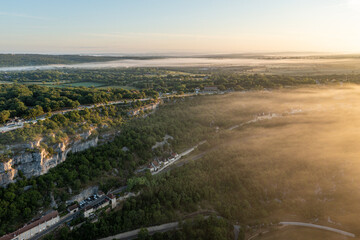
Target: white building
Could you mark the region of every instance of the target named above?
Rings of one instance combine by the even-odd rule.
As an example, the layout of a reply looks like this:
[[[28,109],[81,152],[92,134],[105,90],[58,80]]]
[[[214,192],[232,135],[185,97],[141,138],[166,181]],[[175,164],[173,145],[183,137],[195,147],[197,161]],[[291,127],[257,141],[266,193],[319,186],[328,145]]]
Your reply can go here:
[[[29,239],[38,233],[43,231],[47,228],[57,223],[60,219],[57,211],[53,211],[37,220],[28,224],[14,232],[3,236],[0,239],[1,240],[22,240]]]
[[[93,213],[99,209],[103,208],[109,205],[112,207],[110,208],[115,208],[117,204],[117,202],[116,198],[113,194],[109,194],[105,196],[102,196],[96,203],[89,206],[85,207],[84,212],[84,217],[90,217]]]

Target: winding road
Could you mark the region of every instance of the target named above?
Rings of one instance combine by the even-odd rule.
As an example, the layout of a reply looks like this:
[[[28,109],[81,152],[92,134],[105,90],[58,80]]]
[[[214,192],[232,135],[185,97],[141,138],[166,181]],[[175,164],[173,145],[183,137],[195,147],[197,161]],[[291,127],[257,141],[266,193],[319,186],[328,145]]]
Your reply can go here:
[[[131,103],[135,101],[146,101],[151,99],[153,98],[145,98],[141,99],[137,99],[135,100],[128,99],[117,101],[112,101],[105,103],[101,103],[89,105],[80,105],[79,107],[72,109],[65,109],[57,111],[51,112],[50,111],[51,115],[64,114],[71,111],[89,109],[95,108],[103,106],[122,104],[127,103]],[[32,123],[33,124],[46,119],[46,114],[45,114],[36,118],[36,119],[24,121],[20,123],[7,126],[1,126],[0,129],[0,133],[3,133],[15,130],[24,127],[24,124],[28,124]],[[171,95],[161,96],[160,99],[166,99],[172,97],[187,97],[197,95],[202,95],[200,94],[190,93],[186,93],[182,95]]]
[[[149,235],[152,235],[159,232],[165,232],[178,229],[182,228],[180,227],[179,226],[179,222],[169,222],[171,223],[166,223],[161,225],[146,227],[147,230]],[[98,240],[111,240],[115,239],[122,240],[128,240],[135,239],[139,236],[138,235],[142,228],[122,233],[104,238]],[[234,240],[237,240],[238,238],[240,227],[239,225],[233,225],[234,227]],[[203,214],[202,212],[198,212],[200,213],[191,214],[192,217]],[[205,219],[209,218],[209,216],[204,216],[204,220]],[[220,216],[218,216],[218,218],[223,218]]]
[[[278,224],[288,226],[298,226],[314,228],[324,230],[333,232],[338,233],[345,236],[350,237],[355,237],[355,234],[351,233],[341,230],[330,227],[313,224],[309,223],[297,222],[281,222]]]
[[[142,98],[144,99],[130,100],[113,101],[106,103],[101,103],[90,105],[80,105],[79,107],[72,109],[65,109],[57,111],[51,112],[51,115],[64,114],[72,111],[79,110],[90,109],[98,107],[112,105],[121,104],[126,103],[124,102],[130,103],[134,101],[146,101],[151,99],[149,98]],[[24,126],[24,124],[28,124],[32,123],[33,124],[46,119],[46,114],[45,114],[41,116],[40,116],[33,120],[29,120],[21,122],[21,123],[8,126],[4,126],[0,127],[0,132],[6,132],[25,127]]]

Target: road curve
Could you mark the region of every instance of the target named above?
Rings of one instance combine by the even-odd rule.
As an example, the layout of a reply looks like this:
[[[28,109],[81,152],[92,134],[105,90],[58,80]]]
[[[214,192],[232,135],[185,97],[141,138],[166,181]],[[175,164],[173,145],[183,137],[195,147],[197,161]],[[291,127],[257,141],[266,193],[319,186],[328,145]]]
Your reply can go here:
[[[282,225],[299,226],[315,228],[329,231],[333,232],[338,233],[345,236],[352,237],[354,238],[355,236],[355,234],[344,231],[337,229],[329,227],[314,224],[299,222],[281,222],[278,224]]]
[[[148,232],[150,235],[155,233],[158,232],[165,232],[170,230],[174,230],[178,228],[179,222],[170,222],[172,223],[168,223],[156,226],[151,227],[147,227]],[[141,229],[137,229],[135,230],[126,232],[100,239],[101,240],[111,240],[115,239],[128,240],[137,238],[139,233]]]

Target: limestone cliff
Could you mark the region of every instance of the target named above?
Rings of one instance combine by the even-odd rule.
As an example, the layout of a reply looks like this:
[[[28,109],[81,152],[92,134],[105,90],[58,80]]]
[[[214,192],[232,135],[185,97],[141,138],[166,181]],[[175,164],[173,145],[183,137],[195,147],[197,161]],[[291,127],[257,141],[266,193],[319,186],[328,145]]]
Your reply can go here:
[[[8,145],[6,149],[10,150],[15,154],[7,161],[0,162],[0,186],[4,186],[12,182],[16,181],[16,176],[20,170],[26,177],[37,176],[48,172],[52,168],[66,160],[67,154],[70,152],[78,152],[98,145],[98,136],[91,136],[91,131],[78,135],[73,139],[68,139],[51,146],[53,150],[53,154],[49,154],[40,144],[43,140],[43,139],[27,144]]]

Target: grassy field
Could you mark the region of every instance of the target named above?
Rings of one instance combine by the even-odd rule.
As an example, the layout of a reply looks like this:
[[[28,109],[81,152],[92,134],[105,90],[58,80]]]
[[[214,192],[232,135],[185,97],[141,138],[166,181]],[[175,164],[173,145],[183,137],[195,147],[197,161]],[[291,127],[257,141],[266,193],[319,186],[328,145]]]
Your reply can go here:
[[[100,87],[105,85],[104,83],[92,82],[77,82],[75,83],[68,83],[59,85],[59,86],[66,87]]]
[[[131,86],[127,86],[111,85],[107,85],[103,86],[97,87],[102,89],[111,88],[120,88],[129,90],[136,89],[138,88]]]

